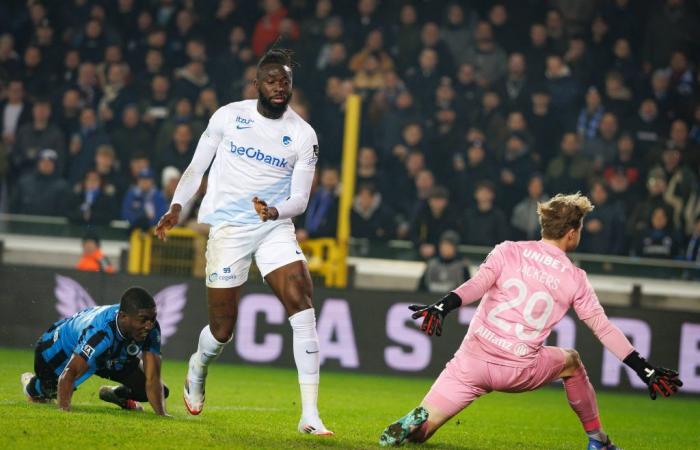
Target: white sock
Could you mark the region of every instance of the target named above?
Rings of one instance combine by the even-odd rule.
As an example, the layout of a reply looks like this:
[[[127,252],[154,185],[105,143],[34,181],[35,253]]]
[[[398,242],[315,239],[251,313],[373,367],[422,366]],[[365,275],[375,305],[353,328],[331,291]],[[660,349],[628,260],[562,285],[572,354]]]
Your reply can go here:
[[[224,347],[230,340],[224,343],[219,342],[212,334],[209,326],[207,325],[202,330],[199,337],[197,352],[195,354],[194,362],[199,363],[190,365],[190,374],[197,380],[201,380],[206,376],[208,365],[216,359],[221,353]]]
[[[317,333],[314,309],[310,308],[292,315],[289,319],[293,332],[293,347],[294,357],[298,372],[298,378],[300,386],[302,409],[302,416],[309,419],[318,418],[317,400],[318,394],[320,358],[319,351],[319,342]]]

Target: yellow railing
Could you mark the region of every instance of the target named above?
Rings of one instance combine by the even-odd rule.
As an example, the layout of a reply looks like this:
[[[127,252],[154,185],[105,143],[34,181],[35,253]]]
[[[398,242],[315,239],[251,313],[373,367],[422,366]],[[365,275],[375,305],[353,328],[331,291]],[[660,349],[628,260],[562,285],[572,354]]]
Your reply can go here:
[[[168,242],[162,242],[153,236],[153,230],[135,230],[131,233],[128,267],[129,273],[146,275],[150,274],[195,276],[204,277],[204,254],[206,243],[206,236],[188,228],[174,228],[168,231]]]

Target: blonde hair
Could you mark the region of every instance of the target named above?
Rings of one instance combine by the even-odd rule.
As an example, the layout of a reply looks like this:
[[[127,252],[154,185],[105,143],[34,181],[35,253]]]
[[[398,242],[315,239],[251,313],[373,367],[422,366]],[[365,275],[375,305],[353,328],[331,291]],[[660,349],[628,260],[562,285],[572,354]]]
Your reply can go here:
[[[538,203],[537,210],[543,238],[556,240],[562,238],[570,229],[579,230],[583,217],[594,208],[589,199],[578,191],[577,193],[568,195],[558,194],[545,203]]]

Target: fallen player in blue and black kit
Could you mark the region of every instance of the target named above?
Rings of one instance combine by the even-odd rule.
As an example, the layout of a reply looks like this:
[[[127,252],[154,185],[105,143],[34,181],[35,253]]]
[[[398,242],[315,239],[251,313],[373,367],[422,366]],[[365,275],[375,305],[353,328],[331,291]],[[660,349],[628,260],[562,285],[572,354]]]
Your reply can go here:
[[[99,391],[100,399],[130,410],[143,410],[139,402],[148,401],[156,414],[166,416],[165,399],[168,395],[168,388],[161,382],[160,328],[156,319],[156,305],[151,295],[142,288],[132,287],[125,291],[119,304],[88,308],[79,312],[73,316],[54,323],[38,340],[35,351],[34,373],[24,373],[21,378],[24,391],[30,401],[45,402],[57,398],[59,409],[70,411],[73,391],[92,374],[122,383],[116,387],[104,386]]]

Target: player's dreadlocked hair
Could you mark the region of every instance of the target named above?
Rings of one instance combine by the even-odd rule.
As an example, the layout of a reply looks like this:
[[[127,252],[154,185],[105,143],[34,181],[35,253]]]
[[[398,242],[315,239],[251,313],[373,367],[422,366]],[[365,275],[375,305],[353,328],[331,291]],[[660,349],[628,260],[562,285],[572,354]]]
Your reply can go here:
[[[293,58],[295,52],[291,49],[277,48],[273,45],[260,59],[257,65],[257,68],[259,71],[262,66],[270,64],[276,64],[285,65],[289,67],[290,69],[297,65]]]
[[[588,198],[580,193],[566,195],[562,194],[558,194],[547,202],[539,203],[537,209],[540,223],[542,230],[542,237],[546,239],[560,239],[571,229],[577,230],[581,225],[581,221],[586,214],[593,210],[593,206]]]
[[[120,311],[129,314],[133,314],[142,309],[151,309],[156,307],[153,297],[144,289],[140,287],[133,287],[126,290],[121,297],[120,307]]]

